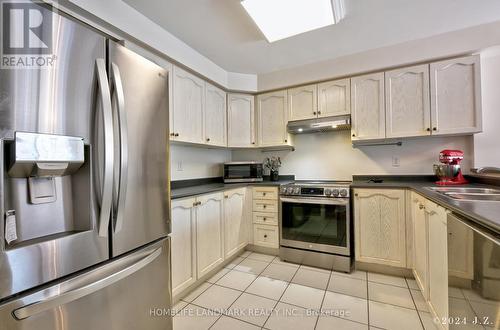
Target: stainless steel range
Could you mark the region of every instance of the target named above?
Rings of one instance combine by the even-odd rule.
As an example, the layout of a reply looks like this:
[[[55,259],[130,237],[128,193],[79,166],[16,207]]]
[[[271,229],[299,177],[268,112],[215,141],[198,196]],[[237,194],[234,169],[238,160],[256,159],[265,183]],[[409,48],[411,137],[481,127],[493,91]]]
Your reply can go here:
[[[351,232],[350,207],[350,182],[340,181],[299,181],[280,187],[280,259],[289,261],[319,267],[347,272],[351,271],[351,243],[350,236]]]

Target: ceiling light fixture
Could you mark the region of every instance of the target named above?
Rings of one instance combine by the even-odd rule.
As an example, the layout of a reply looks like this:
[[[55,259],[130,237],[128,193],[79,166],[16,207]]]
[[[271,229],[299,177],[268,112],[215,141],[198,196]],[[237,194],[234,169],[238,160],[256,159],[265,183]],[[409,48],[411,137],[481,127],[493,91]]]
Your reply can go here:
[[[243,0],[241,4],[253,20],[269,42],[272,42],[337,23],[344,18],[345,14],[344,0]]]

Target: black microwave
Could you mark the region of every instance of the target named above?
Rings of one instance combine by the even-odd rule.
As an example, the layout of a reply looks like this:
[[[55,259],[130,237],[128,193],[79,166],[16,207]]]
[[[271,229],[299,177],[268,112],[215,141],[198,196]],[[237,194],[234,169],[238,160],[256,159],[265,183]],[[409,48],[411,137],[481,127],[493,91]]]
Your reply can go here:
[[[249,161],[245,162],[234,162],[224,163],[224,167],[223,171],[224,181],[226,183],[253,182],[258,182],[263,181],[263,164],[256,162]]]

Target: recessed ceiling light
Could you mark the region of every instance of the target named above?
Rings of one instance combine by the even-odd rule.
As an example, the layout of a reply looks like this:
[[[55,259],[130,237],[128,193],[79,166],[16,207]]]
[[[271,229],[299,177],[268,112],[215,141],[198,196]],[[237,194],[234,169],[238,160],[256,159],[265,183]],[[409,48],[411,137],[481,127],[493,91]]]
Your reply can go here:
[[[309,31],[337,23],[345,17],[344,0],[244,0],[240,2],[269,42],[273,42],[282,39]]]

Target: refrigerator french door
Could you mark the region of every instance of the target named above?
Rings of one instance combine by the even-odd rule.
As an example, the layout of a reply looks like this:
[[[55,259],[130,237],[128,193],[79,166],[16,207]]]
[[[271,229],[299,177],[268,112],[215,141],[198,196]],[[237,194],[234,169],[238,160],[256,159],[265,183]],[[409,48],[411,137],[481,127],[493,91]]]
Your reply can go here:
[[[161,317],[150,314],[150,310],[168,310],[171,304],[169,191],[168,176],[168,82],[166,71],[116,43],[92,28],[59,13],[52,13],[52,29],[43,29],[44,33],[52,33],[53,51],[57,59],[52,67],[0,69],[0,168],[2,175],[0,182],[0,208],[3,215],[0,244],[0,329],[48,330],[55,329],[171,329],[171,317],[164,312]],[[51,11],[46,5],[33,4],[43,11]]]

